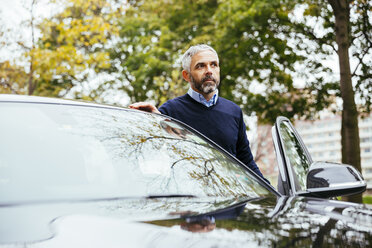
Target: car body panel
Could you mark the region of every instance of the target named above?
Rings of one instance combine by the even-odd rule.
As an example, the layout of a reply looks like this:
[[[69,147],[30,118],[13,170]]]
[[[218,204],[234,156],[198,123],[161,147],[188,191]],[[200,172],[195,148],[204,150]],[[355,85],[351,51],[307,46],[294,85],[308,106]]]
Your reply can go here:
[[[137,199],[85,202],[23,205],[16,207],[0,207],[1,219],[7,223],[6,230],[2,230],[0,243],[5,245],[11,243],[26,245],[30,247],[103,247],[132,247],[189,247],[193,245],[197,247],[238,247],[249,245],[263,247],[299,247],[310,246],[316,243],[321,246],[368,247],[372,244],[372,209],[356,204],[314,198],[294,197],[268,197],[239,203],[235,200],[178,198],[174,199]],[[213,227],[208,229],[204,227],[193,232],[191,225],[206,219],[213,220]]]
[[[0,95],[0,108],[8,119],[0,124],[0,233],[0,248],[19,247],[238,247],[302,247],[317,246],[372,247],[372,209],[364,205],[307,197],[302,197],[278,192],[234,157],[196,131],[169,117],[116,107],[65,100],[22,96]],[[277,145],[276,150],[281,155],[282,169],[287,158],[281,147]],[[285,181],[289,182],[288,172],[280,171]],[[274,129],[273,135],[279,143],[280,135]],[[294,186],[288,183],[287,188]]]

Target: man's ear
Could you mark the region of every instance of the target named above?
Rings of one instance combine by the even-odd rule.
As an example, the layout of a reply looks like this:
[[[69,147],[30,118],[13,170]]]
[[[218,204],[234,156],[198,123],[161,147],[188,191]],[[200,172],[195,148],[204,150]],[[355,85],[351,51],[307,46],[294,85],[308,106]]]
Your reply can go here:
[[[189,72],[188,72],[185,70],[183,70],[182,73],[182,75],[185,81],[186,80],[188,82],[190,82],[190,76]]]

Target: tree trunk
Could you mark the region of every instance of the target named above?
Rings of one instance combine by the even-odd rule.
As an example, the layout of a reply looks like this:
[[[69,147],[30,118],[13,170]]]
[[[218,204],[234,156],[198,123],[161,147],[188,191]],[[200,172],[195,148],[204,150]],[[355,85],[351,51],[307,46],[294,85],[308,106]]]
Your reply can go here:
[[[350,12],[348,0],[328,0],[333,9],[335,20],[335,26],[336,42],[338,46],[338,51],[340,74],[340,82],[341,96],[343,101],[342,120],[341,134],[342,138],[342,162],[354,166],[357,170],[361,172],[360,145],[358,122],[358,113],[354,97],[355,93],[352,84],[349,57],[349,52],[348,50],[350,45],[349,38],[349,14]],[[347,196],[343,198],[344,200],[362,203],[362,194],[358,194],[351,196]]]
[[[35,89],[35,84],[33,76],[34,70],[33,72],[34,67],[33,69],[34,58],[32,53],[31,51],[30,62],[29,70],[28,87],[28,95],[32,95]],[[33,10],[36,3],[36,0],[33,0],[31,4],[30,14],[31,16],[30,22],[31,30],[31,34],[32,34],[31,38],[32,46],[31,50],[33,51],[35,48],[35,36],[34,23],[34,19]]]
[[[29,70],[28,85],[28,95],[32,95],[34,91],[33,73],[33,58],[31,54],[30,67],[29,65],[30,72]]]

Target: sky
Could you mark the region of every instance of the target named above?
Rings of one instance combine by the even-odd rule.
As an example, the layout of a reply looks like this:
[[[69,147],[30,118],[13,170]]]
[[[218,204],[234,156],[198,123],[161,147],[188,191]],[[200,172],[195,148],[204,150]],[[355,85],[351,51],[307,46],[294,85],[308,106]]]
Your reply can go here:
[[[9,25],[16,25],[20,23],[20,22],[27,14],[26,10],[23,8],[21,0],[11,0],[13,1],[5,0],[0,0],[0,9],[2,17],[2,21],[4,21]]]
[[[0,25],[11,29],[12,32],[8,32],[6,35],[14,40],[19,40],[26,41],[26,44],[31,42],[31,29],[24,29],[20,28],[24,25],[22,22],[30,20],[31,15],[29,10],[31,6],[32,0],[0,0]],[[34,10],[34,16],[37,18],[42,18],[47,17],[51,15],[51,9],[47,3],[50,2],[47,0],[37,0]],[[11,59],[14,55],[17,49],[12,50],[12,46],[11,48],[6,50],[0,48],[0,61]],[[36,31],[36,38],[38,34]]]
[[[20,24],[22,20],[24,20],[30,17],[30,15],[26,8],[30,8],[32,0],[0,0],[0,10],[2,14],[2,19],[4,19],[6,23],[13,24],[13,25]],[[36,0],[36,6],[34,10],[35,16],[40,17],[46,17],[51,15],[51,9],[52,8],[48,7],[49,0]]]

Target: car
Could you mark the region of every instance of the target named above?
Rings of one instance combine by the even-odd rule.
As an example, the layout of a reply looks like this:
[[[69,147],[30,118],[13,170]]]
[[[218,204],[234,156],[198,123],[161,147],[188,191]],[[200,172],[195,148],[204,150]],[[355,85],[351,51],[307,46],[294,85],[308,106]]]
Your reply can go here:
[[[372,247],[372,209],[365,205],[334,200],[334,196],[359,193],[365,190],[366,184],[359,172],[350,166],[337,164],[313,162],[300,137],[288,119],[280,116],[272,130],[280,175],[277,190],[230,154],[195,130],[171,117],[118,107],[85,102],[32,96],[0,95],[0,244],[0,248],[11,247],[175,247]]]

